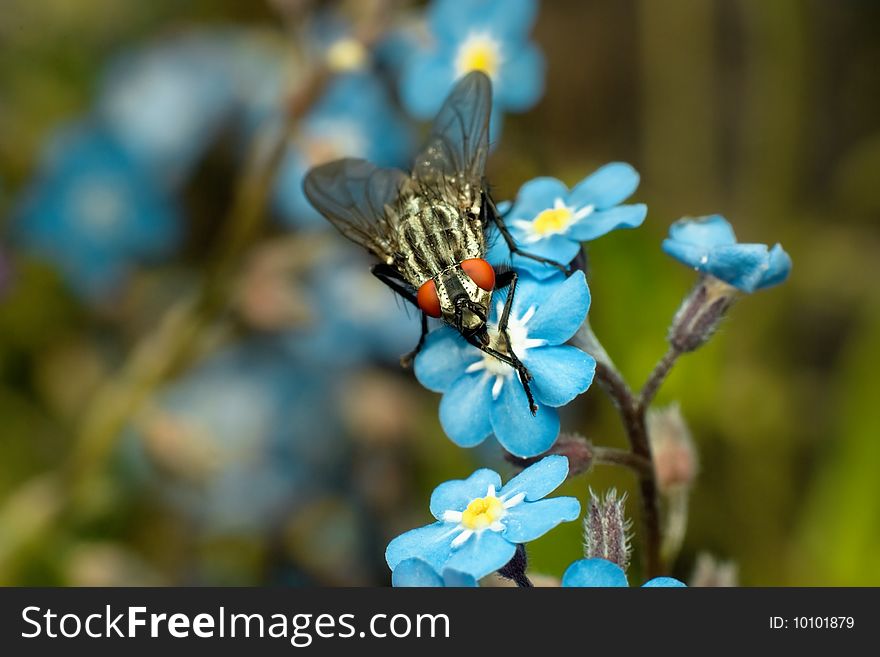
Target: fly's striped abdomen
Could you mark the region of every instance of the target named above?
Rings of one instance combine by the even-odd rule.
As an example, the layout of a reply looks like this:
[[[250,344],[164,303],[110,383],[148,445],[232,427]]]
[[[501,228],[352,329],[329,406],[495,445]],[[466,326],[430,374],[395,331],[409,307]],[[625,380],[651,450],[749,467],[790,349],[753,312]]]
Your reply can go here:
[[[414,196],[406,200],[401,209],[398,227],[399,269],[408,282],[417,288],[428,279],[466,259],[484,257],[485,239],[479,222],[469,218],[453,205],[442,201],[428,200],[422,197]]]

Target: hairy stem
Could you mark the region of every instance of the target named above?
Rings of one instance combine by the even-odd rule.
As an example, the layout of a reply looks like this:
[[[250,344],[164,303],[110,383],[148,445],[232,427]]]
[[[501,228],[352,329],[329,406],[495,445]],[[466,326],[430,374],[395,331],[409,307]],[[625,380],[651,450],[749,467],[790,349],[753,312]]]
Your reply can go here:
[[[650,461],[627,450],[601,446],[593,446],[593,461],[598,464],[619,466],[628,468],[635,472],[639,477],[653,474],[653,467]]]
[[[652,454],[646,427],[645,408],[640,402],[643,396],[636,398],[589,326],[586,322],[573,339],[573,343],[584,349],[596,359],[596,379],[617,408],[630,446],[631,454],[639,462],[648,465],[638,468],[638,473],[643,535],[643,555],[646,578],[652,578],[662,574],[663,568],[661,553],[662,536],[660,522],[659,492],[656,485]]]
[[[668,350],[657,364],[643,386],[638,401],[638,409],[643,413],[647,410],[660,387],[682,352],[671,345]]]

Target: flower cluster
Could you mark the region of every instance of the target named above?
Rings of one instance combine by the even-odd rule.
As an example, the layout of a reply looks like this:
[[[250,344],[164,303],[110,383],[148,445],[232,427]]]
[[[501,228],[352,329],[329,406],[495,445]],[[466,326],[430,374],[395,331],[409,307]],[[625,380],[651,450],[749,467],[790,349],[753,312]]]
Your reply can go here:
[[[492,79],[494,92],[492,127],[494,137],[498,135],[502,111],[521,112],[533,106],[543,93],[544,61],[541,51],[527,39],[537,13],[537,0],[434,0],[428,8],[428,27],[434,42],[431,46],[411,53],[401,79],[400,94],[405,107],[416,116],[428,119],[435,114],[456,81],[470,71],[481,70]]]

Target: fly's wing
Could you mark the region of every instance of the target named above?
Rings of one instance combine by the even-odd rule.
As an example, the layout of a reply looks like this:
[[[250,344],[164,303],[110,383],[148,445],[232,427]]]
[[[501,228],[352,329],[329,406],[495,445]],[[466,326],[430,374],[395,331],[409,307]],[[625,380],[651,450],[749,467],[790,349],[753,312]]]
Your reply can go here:
[[[401,170],[380,168],[364,160],[348,158],[331,162],[310,170],[304,179],[304,191],[311,204],[347,238],[365,248],[384,261],[391,257],[395,249],[391,218],[386,211],[386,206],[393,206],[400,194],[401,189],[410,178]]]
[[[489,122],[492,98],[491,80],[481,71],[473,71],[462,78],[453,89],[441,108],[435,120],[427,145],[417,158],[413,173],[413,179],[439,189],[451,185],[465,198],[460,199],[465,206],[470,206],[479,199],[488,151]]]

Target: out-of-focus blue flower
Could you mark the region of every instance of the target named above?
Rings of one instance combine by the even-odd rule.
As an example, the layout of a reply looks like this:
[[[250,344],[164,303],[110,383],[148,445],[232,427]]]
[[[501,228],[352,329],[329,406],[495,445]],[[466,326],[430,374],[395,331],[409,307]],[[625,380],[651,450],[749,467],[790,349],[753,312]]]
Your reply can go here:
[[[630,165],[623,163],[611,163],[602,167],[582,180],[570,190],[558,179],[547,177],[533,179],[522,186],[513,205],[498,207],[506,214],[504,220],[518,246],[527,252],[566,264],[578,254],[581,242],[593,240],[619,228],[633,228],[641,225],[648,211],[644,204],[621,205],[637,188],[640,176]],[[512,257],[513,266],[527,270],[539,278],[544,278],[559,270],[554,267],[517,254]],[[492,263],[510,259],[510,252],[505,242],[498,237],[494,242],[488,258]]]
[[[685,264],[704,274],[710,275],[744,292],[749,293],[784,282],[788,276],[792,265],[791,257],[777,244],[771,249],[767,245],[738,243],[730,223],[720,215],[712,215],[703,217],[681,219],[670,226],[669,237],[664,241],[662,247],[665,252]]]
[[[430,118],[437,112],[456,80],[472,70],[483,70],[493,81],[493,131],[497,134],[501,112],[522,112],[532,107],[543,93],[544,61],[542,53],[528,38],[538,9],[536,0],[434,0],[428,10],[428,24],[434,42],[430,48],[413,52],[401,78],[400,93],[402,101],[409,112],[420,118]]]
[[[510,314],[508,330],[512,349],[533,376],[531,386],[538,408],[537,414],[532,416],[524,389],[513,369],[469,344],[452,328],[444,326],[430,333],[422,350],[415,360],[415,375],[428,389],[444,393],[439,409],[440,421],[447,435],[457,444],[464,447],[475,447],[493,432],[507,452],[522,457],[535,456],[549,449],[558,435],[560,426],[557,407],[565,405],[588,388],[593,378],[595,362],[591,356],[566,343],[584,322],[590,303],[590,295],[584,275],[579,271],[566,279],[561,273],[540,282],[526,274],[520,276]],[[505,293],[498,294],[490,314],[489,332],[492,345],[497,341],[496,324],[503,308]]]
[[[394,363],[417,344],[420,333],[420,326],[416,314],[391,290],[372,275],[369,270],[370,262],[361,252],[344,245],[322,259],[309,276],[308,299],[314,320],[311,324],[293,332],[290,337],[290,346],[299,357],[319,365],[346,365],[370,359],[382,360]]]
[[[142,422],[142,444],[151,462],[165,475],[162,489],[172,502],[210,534],[249,533],[267,531],[342,485],[347,452],[334,404],[332,380],[318,368],[307,367],[290,358],[275,341],[264,340],[231,347],[215,355],[162,392],[155,407]]]
[[[304,176],[311,167],[341,157],[357,157],[366,159],[380,166],[402,166],[410,161],[413,141],[410,128],[393,105],[384,86],[377,78],[367,73],[352,73],[338,76],[330,83],[324,95],[301,124],[298,133],[291,139],[291,145],[279,171],[274,199],[275,209],[285,223],[302,227],[323,227],[329,225],[311,205],[306,198],[302,186]]]
[[[420,558],[438,572],[452,569],[479,579],[504,566],[514,556],[516,545],[535,540],[563,522],[575,520],[580,512],[579,502],[571,497],[543,498],[557,488],[568,476],[568,461],[564,456],[552,455],[527,468],[502,487],[500,476],[492,470],[480,469],[465,480],[448,481],[437,487],[431,496],[430,509],[437,522],[405,533],[391,541],[386,551],[386,561],[393,572],[404,560]]]
[[[600,558],[580,559],[570,565],[564,574],[562,580],[562,587],[628,587],[629,585],[626,575],[622,568],[613,562]],[[642,587],[687,587],[684,583],[676,579],[668,577],[657,577],[646,582]]]
[[[408,558],[397,564],[392,573],[392,586],[400,587],[478,587],[475,577],[447,567],[440,574],[427,562],[418,558]]]
[[[15,232],[20,241],[55,263],[76,290],[86,296],[100,296],[113,290],[134,263],[158,258],[169,253],[179,241],[181,225],[177,210],[148,171],[112,136],[100,127],[89,123],[80,123],[61,130],[51,138],[39,174],[26,191],[15,213]]]
[[[127,54],[114,62],[105,75],[98,101],[98,113],[117,139],[165,180],[175,184],[180,182],[217,134],[234,107],[234,82],[228,67],[232,34],[198,32],[159,42],[139,51]]]

